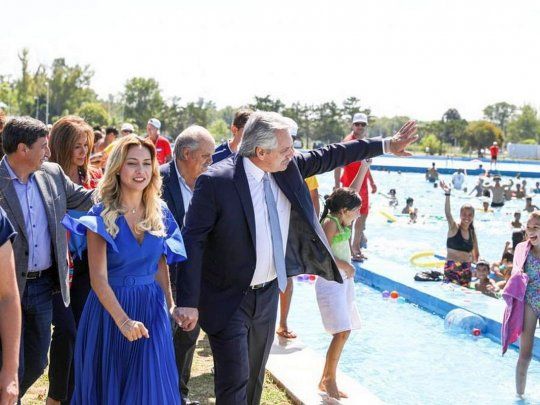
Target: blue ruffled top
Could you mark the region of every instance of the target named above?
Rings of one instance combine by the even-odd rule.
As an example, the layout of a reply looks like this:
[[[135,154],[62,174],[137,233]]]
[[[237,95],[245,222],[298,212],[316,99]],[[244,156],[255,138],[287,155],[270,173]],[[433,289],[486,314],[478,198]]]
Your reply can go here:
[[[114,238],[108,233],[101,215],[104,207],[100,204],[93,206],[88,213],[77,218],[67,215],[63,218],[62,223],[68,230],[77,235],[84,235],[89,230],[101,236],[107,242],[107,267],[109,280],[143,277],[147,278],[154,275],[157,271],[157,264],[163,254],[166,258],[167,264],[184,261],[187,257],[181,233],[179,228],[172,214],[163,203],[163,219],[167,236],[159,237],[146,232],[140,244],[133,234],[124,216],[119,216],[117,220],[119,231]],[[84,238],[75,238],[81,241],[78,246],[73,247],[79,254],[86,247]],[[140,283],[131,281],[132,285]]]

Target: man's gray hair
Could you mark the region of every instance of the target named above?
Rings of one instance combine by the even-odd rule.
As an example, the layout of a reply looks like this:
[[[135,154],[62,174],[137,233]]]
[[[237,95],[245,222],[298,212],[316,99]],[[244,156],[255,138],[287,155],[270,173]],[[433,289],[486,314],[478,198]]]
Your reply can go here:
[[[239,148],[238,155],[245,157],[252,157],[256,156],[256,147],[268,150],[277,148],[277,139],[274,133],[279,130],[285,130],[290,131],[291,124],[280,114],[273,112],[267,112],[259,111],[251,114],[244,128],[243,137]]]
[[[201,126],[195,125],[190,126],[180,133],[176,139],[173,152],[175,158],[179,160],[184,160],[182,153],[183,148],[189,148],[191,152],[199,148],[200,141],[203,136],[207,136],[212,137],[209,131],[205,128]]]

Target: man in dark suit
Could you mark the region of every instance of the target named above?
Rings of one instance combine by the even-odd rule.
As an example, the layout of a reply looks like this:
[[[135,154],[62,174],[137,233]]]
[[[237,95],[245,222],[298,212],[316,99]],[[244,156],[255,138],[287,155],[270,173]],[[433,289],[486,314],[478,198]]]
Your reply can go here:
[[[47,364],[47,355],[51,338],[52,308],[52,293],[60,291],[65,305],[69,305],[70,301],[66,230],[61,224],[62,219],[68,209],[88,210],[92,205],[91,196],[92,192],[72,182],[64,173],[58,164],[45,162],[50,155],[47,139],[48,129],[42,122],[29,117],[19,117],[9,120],[2,133],[3,147],[6,154],[0,163],[0,203],[18,234],[13,244],[18,285],[22,303],[22,319],[23,331],[21,339],[19,375],[20,383],[20,397],[41,376]]]
[[[211,162],[215,147],[214,137],[204,128],[196,125],[186,128],[176,139],[173,154],[173,160],[161,166],[160,170],[163,180],[163,192],[162,197],[167,204],[177,223],[182,229],[184,222],[184,218],[193,194],[195,183],[200,174],[206,171]],[[178,326],[174,327],[174,343],[177,367],[180,378],[179,385],[184,405],[198,405],[199,401],[191,401],[188,396],[189,390],[188,385],[195,348],[200,329],[198,325],[192,330],[187,332]],[[182,285],[184,262],[170,266],[170,276],[173,295],[177,285]]]
[[[274,334],[279,290],[284,291],[288,277],[304,273],[312,273],[338,282],[342,281],[324,233],[317,220],[304,178],[332,170],[339,166],[380,155],[385,151],[404,156],[406,146],[415,140],[416,124],[410,121],[393,138],[382,141],[355,140],[295,155],[289,130],[290,123],[277,113],[258,112],[251,115],[245,127],[242,143],[237,156],[231,157],[212,167],[198,178],[183,232],[188,256],[183,282],[178,291],[175,317],[183,329],[190,330],[198,319],[202,328],[208,335],[214,358],[215,372],[215,389],[217,404],[259,404],[264,378],[264,371]]]

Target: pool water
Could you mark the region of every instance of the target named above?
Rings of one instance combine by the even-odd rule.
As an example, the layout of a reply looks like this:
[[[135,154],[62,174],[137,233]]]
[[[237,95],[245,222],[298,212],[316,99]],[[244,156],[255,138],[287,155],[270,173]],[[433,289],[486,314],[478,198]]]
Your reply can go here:
[[[352,332],[346,345],[339,365],[341,370],[354,378],[386,403],[403,405],[412,404],[540,404],[540,364],[533,360],[529,369],[526,401],[517,401],[514,394],[514,373],[518,355],[516,351],[511,349],[502,358],[500,345],[484,337],[477,338],[472,335],[446,332],[443,319],[427,312],[410,303],[398,303],[394,300],[383,300],[380,292],[360,284],[356,284],[356,299],[362,321],[362,329]],[[303,342],[324,356],[332,337],[324,332],[315,296],[314,284],[307,282],[296,282],[289,320],[290,327],[297,332]]]
[[[428,250],[432,250],[444,256],[446,252],[446,241],[448,226],[444,214],[445,196],[440,188],[434,188],[432,183],[427,182],[422,174],[389,172],[372,172],[379,192],[370,195],[370,213],[367,220],[366,233],[369,245],[365,255],[390,258],[405,271],[409,271],[413,274],[420,270],[409,264],[410,257],[415,253]],[[491,262],[501,260],[505,241],[511,241],[513,215],[516,210],[522,211],[521,223],[525,225],[529,214],[522,210],[525,206],[525,200],[512,200],[507,202],[504,207],[495,209],[490,213],[481,213],[482,202],[480,198],[472,197],[459,190],[452,190],[451,207],[454,220],[459,221],[459,210],[462,204],[471,204],[476,210],[474,223],[481,257]],[[414,207],[418,208],[418,222],[410,225],[408,216],[400,214],[407,197],[414,197]],[[321,196],[331,193],[334,182],[332,173],[327,173],[318,177],[320,187],[319,192]],[[388,200],[379,193],[387,193],[392,188],[396,189],[396,193],[399,204],[395,209],[388,206]],[[380,214],[381,209],[397,217],[397,221],[389,224],[387,218]],[[468,176],[465,184],[470,191],[477,180],[477,176]],[[534,195],[533,204],[540,206],[540,195]],[[441,176],[446,182],[450,182],[451,176]],[[369,260],[364,264],[369,268]],[[503,177],[503,184],[508,180]],[[532,185],[530,180],[528,186]]]
[[[391,404],[508,404],[515,403],[540,404],[540,363],[533,359],[529,370],[526,402],[515,399],[514,375],[518,352],[511,349],[501,358],[501,346],[487,338],[446,332],[443,319],[427,312],[410,303],[398,303],[392,300],[383,300],[380,292],[357,283],[356,297],[363,324],[362,330],[353,332],[345,348],[340,365],[341,369],[356,379],[384,401]],[[409,264],[410,255],[430,249],[444,256],[447,228],[444,212],[445,197],[442,190],[425,181],[422,174],[373,172],[379,191],[386,193],[392,188],[396,188],[399,204],[396,211],[388,206],[388,200],[378,194],[372,194],[370,199],[371,207],[367,225],[368,248],[365,252],[370,258],[362,265],[371,270],[370,263],[386,262],[390,260],[396,271],[407,272],[412,276],[421,269]],[[296,282],[289,320],[291,328],[298,332],[301,340],[321,354],[325,354],[331,339],[322,326],[313,286],[308,282]],[[523,211],[525,200],[511,200],[502,208],[488,214],[477,213],[474,220],[481,256],[490,261],[500,260],[505,241],[511,240],[513,212],[518,209],[522,211],[522,223],[526,223],[528,214]],[[378,211],[382,209],[393,214],[400,213],[408,196],[412,196],[419,211],[418,223],[409,225],[407,217],[399,217],[396,223],[389,223]],[[478,208],[481,204],[480,199],[468,197],[463,191],[453,190],[452,211],[455,219],[459,221],[459,207],[466,202]],[[320,195],[330,194],[333,184],[333,173],[318,176]],[[469,176],[466,183],[469,190],[476,182],[476,177]],[[535,196],[533,204],[539,205],[539,196]],[[440,176],[449,182],[451,176]]]

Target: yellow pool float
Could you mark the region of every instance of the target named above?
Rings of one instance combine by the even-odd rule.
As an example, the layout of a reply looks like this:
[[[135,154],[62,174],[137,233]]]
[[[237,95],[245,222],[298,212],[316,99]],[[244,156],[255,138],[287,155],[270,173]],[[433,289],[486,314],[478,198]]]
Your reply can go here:
[[[436,259],[436,255],[435,255],[434,251],[424,251],[413,254],[410,258],[410,263],[415,266],[419,267],[432,268],[440,268],[444,267],[445,262],[444,260]],[[432,258],[436,260],[427,260],[429,261],[418,260],[427,257]]]
[[[390,222],[392,223],[397,221],[397,218],[392,214],[384,210],[379,210],[379,213],[383,216]]]

